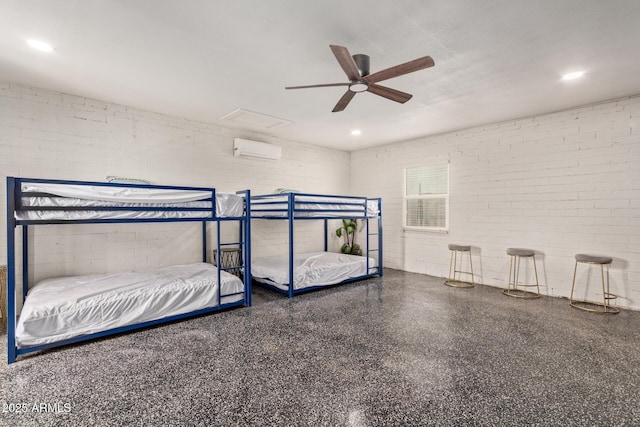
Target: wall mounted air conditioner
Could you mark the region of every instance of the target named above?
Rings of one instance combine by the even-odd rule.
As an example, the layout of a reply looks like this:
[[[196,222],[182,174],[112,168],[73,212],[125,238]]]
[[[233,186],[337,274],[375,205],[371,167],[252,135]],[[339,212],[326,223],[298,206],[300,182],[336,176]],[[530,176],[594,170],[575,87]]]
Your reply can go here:
[[[281,147],[276,145],[260,142],[239,138],[234,138],[234,157],[240,157],[257,158],[262,159],[277,160],[281,158]]]

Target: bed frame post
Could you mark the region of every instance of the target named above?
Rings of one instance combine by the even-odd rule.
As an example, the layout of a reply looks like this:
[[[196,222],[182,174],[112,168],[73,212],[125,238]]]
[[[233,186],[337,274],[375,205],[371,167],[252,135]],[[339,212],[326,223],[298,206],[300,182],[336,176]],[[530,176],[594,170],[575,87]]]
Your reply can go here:
[[[369,223],[370,219],[368,215],[367,209],[368,205],[368,198],[365,202],[365,210],[364,217],[365,225],[366,247],[366,254],[365,252],[366,260],[366,276],[370,275],[370,232]],[[356,231],[357,233],[357,226]]]
[[[7,334],[8,364],[16,362],[17,352],[15,336],[16,322],[16,306],[15,283],[15,231],[16,223],[14,214],[15,206],[15,178],[11,177],[7,177],[6,188],[6,194],[7,198],[6,202],[7,238]]]
[[[328,250],[328,220],[326,219],[324,219],[324,251],[327,252]]]
[[[252,281],[250,264],[251,266],[251,249],[250,245],[251,239],[251,206],[250,190],[246,190],[245,195],[246,205],[245,209],[244,232],[244,241],[241,236],[240,242],[243,242],[244,250],[244,259],[240,261],[244,267],[244,273],[245,295],[246,303],[249,308],[252,304]],[[240,234],[243,234],[242,222],[240,225]]]
[[[206,264],[207,258],[207,221],[202,221],[202,242],[203,248],[202,246],[203,255],[202,262]]]
[[[294,295],[294,230],[294,226],[293,222],[294,218],[294,201],[295,193],[289,193],[288,214],[289,248],[289,280],[288,295],[291,299]]]
[[[382,215],[382,198],[378,198],[378,212],[379,210],[378,219],[378,256],[379,276],[382,277],[383,275],[383,238]]]
[[[22,271],[23,277],[22,284],[22,305],[26,299],[29,287],[29,276],[28,272],[29,270],[28,266],[29,262],[28,251],[28,226],[23,224],[22,229],[22,258],[23,266]]]
[[[220,305],[222,296],[221,268],[222,268],[221,261],[222,257],[221,256],[221,244],[220,240],[221,228],[221,221],[216,221],[216,260],[217,272],[218,294],[218,305]]]

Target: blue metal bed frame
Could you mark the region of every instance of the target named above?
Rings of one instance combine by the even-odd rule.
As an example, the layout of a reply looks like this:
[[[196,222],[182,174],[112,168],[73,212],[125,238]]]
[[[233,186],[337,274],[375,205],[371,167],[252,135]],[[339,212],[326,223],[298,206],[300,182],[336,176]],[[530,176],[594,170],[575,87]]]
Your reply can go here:
[[[285,193],[250,196],[251,205],[261,207],[253,212],[252,219],[279,220],[288,220],[288,238],[289,242],[288,255],[289,280],[287,292],[267,283],[255,281],[257,285],[285,294],[290,298],[298,294],[339,285],[377,276],[383,277],[382,198],[377,198],[301,193]],[[294,221],[301,220],[324,220],[324,251],[328,252],[328,221],[337,219],[361,219],[365,221],[366,227],[366,270],[367,274],[345,280],[334,285],[317,286],[295,289],[293,285],[294,271]],[[311,203],[322,206],[339,205],[353,207],[348,209],[306,209],[300,206]],[[376,201],[378,205],[378,216],[369,216],[367,210],[367,202],[372,200]],[[378,268],[369,266],[370,252],[378,252]],[[287,197],[287,208],[268,208],[271,206],[283,204],[282,197]],[[299,199],[303,197],[323,198],[323,201],[304,201]],[[377,237],[377,248],[370,248],[370,237]],[[373,219],[377,220],[377,227],[372,231],[368,222]],[[272,215],[257,216],[258,212]],[[373,268],[377,269],[375,273],[369,273]],[[305,214],[313,214],[313,216],[305,216]],[[338,203],[336,199],[342,199]]]
[[[216,188],[129,184],[59,180],[7,177],[7,310],[8,314],[7,329],[8,363],[14,363],[19,355],[52,348],[134,330],[240,306],[251,306],[251,280],[250,261],[251,257],[250,240],[250,190],[236,192],[245,198],[245,209],[242,217],[218,217],[216,210]],[[57,224],[138,223],[141,222],[202,222],[202,261],[207,262],[207,223],[212,222],[216,223],[217,267],[217,281],[221,283],[221,270],[243,270],[244,291],[225,295],[230,296],[244,294],[243,299],[236,302],[221,304],[222,293],[220,288],[217,306],[145,322],[133,325],[129,325],[41,345],[29,346],[18,348],[16,344],[16,287],[15,264],[16,260],[15,247],[15,231],[18,226],[22,226],[22,303],[27,298],[29,271],[28,258],[28,227],[34,225]],[[211,201],[211,208],[183,207],[143,207],[113,206],[48,208],[22,206],[22,196],[27,194],[22,192],[22,183],[35,183],[133,188],[178,190],[210,192],[211,196],[199,201]],[[48,210],[119,211],[175,211],[182,212],[191,211],[202,212],[202,217],[192,218],[146,218],[67,220],[19,220],[14,217],[16,212],[26,210],[44,211]],[[241,262],[242,266],[222,268],[220,261],[221,247],[232,245],[242,248],[241,255],[245,262]],[[239,238],[237,242],[224,243],[220,241],[221,222],[239,222]]]

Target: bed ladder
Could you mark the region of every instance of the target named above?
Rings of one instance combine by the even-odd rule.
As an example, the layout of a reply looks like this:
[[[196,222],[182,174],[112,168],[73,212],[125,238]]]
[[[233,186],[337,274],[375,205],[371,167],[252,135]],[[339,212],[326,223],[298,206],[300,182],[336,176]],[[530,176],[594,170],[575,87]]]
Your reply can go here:
[[[371,252],[377,252],[378,264],[377,268],[379,277],[383,277],[383,259],[382,218],[382,198],[375,198],[367,200],[377,200],[379,213],[377,216],[373,217],[367,215],[365,219],[366,229],[366,236],[367,242],[366,246],[367,268],[367,275],[370,275],[369,257]],[[370,248],[371,244],[371,237],[377,237],[377,247],[372,249]],[[373,228],[370,226],[370,222],[373,218],[377,221],[377,227]]]
[[[246,262],[251,259],[250,243],[250,190],[245,190],[235,193],[244,196],[245,200],[245,214],[246,216],[244,221],[238,218],[232,218],[228,221],[234,222],[238,222],[239,228],[237,241],[231,242],[221,242],[221,222],[229,222],[224,220],[216,221],[216,255],[215,264],[217,267],[218,283],[221,283],[220,271],[234,272],[241,271],[245,289],[245,298],[246,304],[249,308],[252,303],[251,274],[250,267],[250,262]],[[223,248],[236,247],[239,252],[239,262],[237,266],[224,267],[222,264],[222,256]],[[206,262],[207,257],[206,240],[206,223],[203,223],[203,241],[205,242],[203,246],[203,262]],[[218,305],[221,305],[222,293],[222,287],[221,285],[218,294]]]
[[[377,274],[381,277],[383,276],[383,242],[382,219],[382,198],[373,198],[368,200],[376,200],[378,204],[379,215],[375,216],[368,216],[366,209],[367,204],[365,204],[365,216],[357,219],[365,220],[366,232],[366,276],[370,275],[369,258],[372,252],[377,252],[378,258]],[[324,251],[328,252],[328,219],[324,218]],[[372,249],[371,250],[371,237],[377,237],[377,247]],[[371,227],[369,221],[374,219],[377,220],[377,226],[374,228]],[[290,297],[293,295],[291,291],[289,291]],[[292,277],[292,272],[290,272],[290,277]],[[290,248],[290,252],[292,253],[292,248]]]

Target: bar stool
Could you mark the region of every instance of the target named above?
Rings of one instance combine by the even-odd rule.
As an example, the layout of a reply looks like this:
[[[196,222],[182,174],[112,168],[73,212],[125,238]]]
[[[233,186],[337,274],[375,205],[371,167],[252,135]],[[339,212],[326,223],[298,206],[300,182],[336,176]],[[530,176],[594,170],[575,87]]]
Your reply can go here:
[[[601,256],[582,254],[575,254],[575,264],[570,301],[570,305],[575,308],[598,314],[615,314],[619,313],[619,308],[609,306],[609,301],[617,298],[617,296],[609,292],[609,281],[608,268],[607,271],[606,288],[605,285],[604,265],[610,266],[612,262],[612,258],[607,256]],[[578,263],[583,263],[596,265],[600,265],[601,269],[602,284],[603,302],[592,302],[584,300],[577,300],[573,299]]]
[[[535,259],[535,251],[530,249],[518,248],[508,248],[506,251],[510,258],[509,269],[508,289],[503,289],[503,294],[513,297],[527,299],[534,299],[540,297],[539,285],[538,281],[537,270]],[[530,284],[518,283],[519,276],[520,262],[521,258],[532,258],[535,277],[535,284]],[[518,286],[523,287],[536,287],[536,292],[532,292],[524,289],[518,289]]]
[[[447,280],[445,280],[444,284],[452,287],[461,288],[471,288],[475,286],[474,280],[470,246],[466,245],[449,244],[448,247],[451,252],[449,276]],[[460,251],[461,257],[460,264],[462,264],[462,254],[467,253],[469,257],[470,271],[458,270],[463,266],[458,267],[457,259],[457,255]],[[471,282],[460,280],[460,274],[466,274],[471,276]]]

